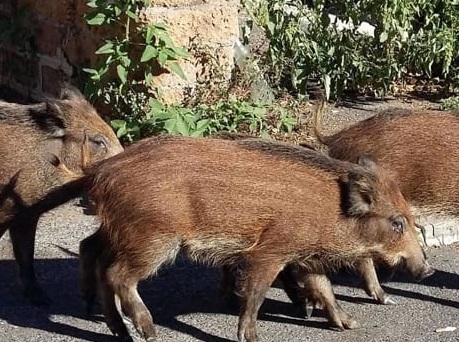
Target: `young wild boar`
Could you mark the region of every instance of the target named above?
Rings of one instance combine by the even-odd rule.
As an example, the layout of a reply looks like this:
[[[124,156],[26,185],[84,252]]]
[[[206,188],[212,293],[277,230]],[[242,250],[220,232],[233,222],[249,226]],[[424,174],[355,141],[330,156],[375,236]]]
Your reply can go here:
[[[459,222],[459,176],[456,172],[459,168],[459,118],[455,113],[439,111],[414,111],[399,109],[380,113],[370,118],[357,123],[350,127],[330,136],[324,136],[321,132],[321,118],[322,110],[318,110],[315,114],[315,134],[320,142],[328,147],[328,152],[331,157],[348,161],[356,162],[359,156],[364,154],[373,156],[378,162],[393,173],[398,182],[402,192],[417,220],[442,225],[457,226]],[[379,284],[372,260],[368,259],[359,264],[358,271],[364,280],[366,292],[382,303],[393,302]]]
[[[97,268],[105,317],[111,330],[125,340],[131,340],[120,312],[129,316],[140,333],[148,340],[154,339],[155,331],[151,315],[137,292],[137,283],[155,273],[162,265],[173,262],[180,249],[193,261],[215,265],[240,267],[244,271],[239,283],[241,306],[238,333],[239,340],[257,341],[255,326],[258,311],[272,282],[286,265],[294,265],[299,270],[296,274],[300,286],[308,287],[308,272],[313,272],[328,281],[324,274],[326,270],[351,263],[362,257],[374,257],[391,265],[403,263],[416,278],[422,278],[432,273],[414,234],[413,221],[406,204],[395,182],[377,164],[366,158],[361,158],[358,165],[336,160],[304,148],[249,139],[236,141],[162,136],[141,141],[120,154],[87,170],[85,181],[101,222],[101,228],[79,246],[83,280],[94,279],[93,272]],[[350,328],[354,325],[349,316],[338,311],[331,320]],[[316,296],[334,295],[328,282]],[[120,298],[119,312],[114,298]]]
[[[0,101],[0,155],[2,160],[0,164],[0,183],[7,183],[20,170],[15,186],[15,192],[20,200],[15,210],[15,215],[8,225],[4,225],[0,232],[0,237],[8,228],[12,242],[15,258],[19,267],[19,279],[24,294],[33,304],[45,304],[48,300],[38,285],[33,266],[34,245],[37,223],[43,208],[51,209],[53,205],[40,206],[36,204],[58,186],[63,184],[64,177],[60,177],[57,170],[49,161],[49,154],[57,156],[72,171],[81,172],[81,152],[84,136],[88,138],[89,152],[88,160],[92,163],[114,155],[122,151],[122,147],[111,129],[98,115],[95,110],[78,91],[72,88],[65,88],[60,99],[51,99],[42,103],[27,105],[22,105]],[[0,221],[4,221],[6,216],[10,214],[7,210],[0,209]]]

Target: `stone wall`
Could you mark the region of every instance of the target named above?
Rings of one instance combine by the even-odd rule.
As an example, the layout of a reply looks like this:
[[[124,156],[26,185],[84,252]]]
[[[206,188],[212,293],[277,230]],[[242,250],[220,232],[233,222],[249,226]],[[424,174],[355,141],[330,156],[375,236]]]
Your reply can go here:
[[[15,45],[0,45],[0,86],[7,86],[32,97],[38,97],[44,95],[53,95],[57,93],[59,82],[77,78],[83,67],[94,66],[98,58],[94,52],[109,33],[106,28],[87,26],[82,16],[87,11],[86,0],[45,1],[27,0],[0,0],[0,18],[12,18],[20,6],[27,6],[25,25],[33,31],[34,45],[32,49],[36,56],[19,51]],[[190,50],[192,56],[195,45],[204,46],[224,67],[223,73],[229,74],[233,64],[233,47],[238,35],[238,18],[239,0],[233,0],[153,0],[150,6],[141,14],[141,18],[147,22],[165,23],[168,27],[170,35],[176,45]],[[156,83],[162,87],[165,99],[169,102],[180,101],[185,91],[191,89],[206,76],[206,66],[201,59],[191,57],[190,61],[182,62],[182,67],[187,77],[186,81],[172,74],[165,73],[157,76]]]

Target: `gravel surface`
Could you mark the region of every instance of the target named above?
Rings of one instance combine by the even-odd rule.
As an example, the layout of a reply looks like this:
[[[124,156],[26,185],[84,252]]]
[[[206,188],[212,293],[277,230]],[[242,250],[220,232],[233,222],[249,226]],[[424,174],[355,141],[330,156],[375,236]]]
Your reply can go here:
[[[400,275],[383,285],[399,304],[391,306],[374,305],[360,287],[355,276],[343,274],[334,278],[335,291],[342,306],[358,320],[363,327],[352,331],[338,332],[330,328],[321,311],[317,309],[310,321],[298,317],[282,290],[275,283],[261,309],[257,327],[261,341],[339,341],[343,342],[376,341],[459,341],[459,245],[427,249],[431,264],[439,270],[435,275],[421,283],[414,283]],[[0,242],[0,341],[26,341],[33,342],[56,341],[114,341],[101,316],[86,317],[78,292],[78,242],[98,227],[94,217],[85,215],[76,201],[63,206],[45,215],[40,222],[36,244],[36,267],[41,283],[54,302],[49,306],[37,308],[27,305],[19,294],[16,281],[16,272],[8,236],[4,236]],[[218,297],[218,270],[190,265],[181,260],[173,266],[161,270],[158,276],[141,284],[141,295],[154,316],[157,326],[158,341],[200,341],[213,342],[236,341],[237,312],[227,307]],[[328,112],[334,115],[325,117],[325,129],[332,131],[390,106],[436,106],[435,104],[386,101],[360,105],[358,110],[349,107],[329,108]],[[454,332],[434,332],[438,328],[443,328],[448,326],[458,327]]]

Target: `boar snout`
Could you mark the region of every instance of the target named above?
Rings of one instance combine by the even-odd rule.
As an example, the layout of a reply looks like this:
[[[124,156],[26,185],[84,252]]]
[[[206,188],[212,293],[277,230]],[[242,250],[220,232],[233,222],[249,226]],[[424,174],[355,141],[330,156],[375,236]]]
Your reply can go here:
[[[413,276],[416,281],[420,281],[432,275],[435,271],[435,269],[429,265],[429,264],[425,259],[424,257],[419,263],[419,259],[413,259],[415,258],[411,259],[405,259],[406,268],[409,273]]]
[[[420,281],[434,274],[435,273],[435,269],[428,264],[427,261],[426,261],[423,266],[419,273],[415,276],[416,281]]]

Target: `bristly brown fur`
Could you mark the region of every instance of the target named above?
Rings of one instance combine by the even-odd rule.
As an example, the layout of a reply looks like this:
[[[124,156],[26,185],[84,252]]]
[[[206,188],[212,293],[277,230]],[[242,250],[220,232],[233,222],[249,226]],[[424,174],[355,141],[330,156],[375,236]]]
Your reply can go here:
[[[0,183],[6,184],[21,169],[14,188],[15,193],[23,205],[15,205],[13,218],[8,220],[8,225],[0,233],[3,234],[8,227],[15,252],[15,257],[20,269],[20,282],[25,295],[33,304],[42,304],[48,302],[38,285],[33,269],[33,254],[37,222],[44,209],[48,210],[80,194],[82,186],[74,186],[56,190],[60,186],[65,185],[72,179],[50,162],[50,155],[55,156],[72,173],[78,174],[82,172],[83,163],[94,163],[121,152],[123,149],[111,128],[101,119],[95,110],[76,89],[67,88],[59,99],[48,99],[43,103],[24,105],[4,102],[0,102],[0,154],[2,158],[0,165]],[[9,209],[0,207],[0,222],[11,214]],[[82,153],[84,144],[88,148],[83,154],[87,155],[83,161]]]
[[[459,166],[459,118],[456,113],[450,112],[424,110],[420,111],[401,109],[381,112],[372,117],[357,123],[330,136],[324,136],[321,132],[321,111],[315,112],[314,129],[318,141],[326,145],[329,155],[334,158],[356,162],[360,155],[370,155],[394,175],[405,198],[418,215],[428,221],[430,216],[436,221],[443,216],[446,221],[450,221],[452,216],[459,216],[459,178],[456,173]],[[374,269],[367,261],[365,266],[359,267],[367,292],[378,299],[382,303],[388,303],[388,297],[379,284]]]
[[[93,279],[96,268],[99,275],[105,315],[108,323],[116,333],[125,338],[129,335],[113,300],[115,293],[120,299],[122,308],[147,339],[155,334],[150,314],[138,295],[136,288],[139,281],[153,274],[165,263],[172,262],[181,249],[193,260],[214,265],[244,264],[244,275],[241,288],[242,304],[239,331],[239,336],[250,341],[255,339],[255,321],[259,305],[271,283],[284,266],[292,263],[303,269],[320,272],[336,265],[353,263],[356,259],[375,256],[392,264],[399,256],[412,260],[410,271],[416,274],[425,271],[425,259],[412,230],[413,220],[396,184],[377,164],[362,157],[358,165],[334,160],[316,152],[288,145],[254,140],[231,140],[162,136],[143,140],[129,147],[125,152],[89,168],[86,172],[88,191],[96,206],[96,211],[102,223],[98,232],[81,243],[80,254],[83,279]],[[393,217],[403,217],[411,228],[404,234],[395,234],[392,228]],[[358,215],[346,211],[342,208],[359,208]],[[345,192],[342,184],[348,184]],[[91,240],[96,247],[91,249]]]
[[[331,157],[354,162],[359,155],[366,154],[374,156],[378,161],[388,169],[394,172],[404,196],[412,205],[422,207],[427,212],[436,212],[459,215],[459,177],[456,176],[459,165],[459,118],[455,113],[436,111],[414,111],[398,109],[386,112],[382,112],[371,118],[367,119],[331,136],[322,138],[328,146]]]

